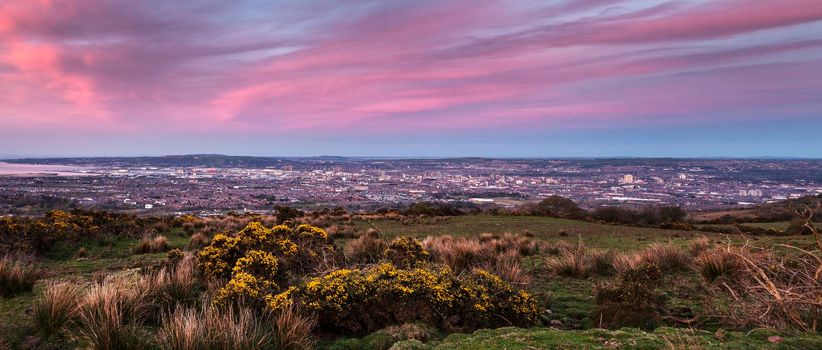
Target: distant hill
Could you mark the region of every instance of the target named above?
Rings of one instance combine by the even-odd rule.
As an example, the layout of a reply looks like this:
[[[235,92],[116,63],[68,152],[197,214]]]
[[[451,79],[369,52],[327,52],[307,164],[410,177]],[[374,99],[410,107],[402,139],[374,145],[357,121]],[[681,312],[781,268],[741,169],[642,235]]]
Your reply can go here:
[[[248,168],[260,168],[311,163],[323,163],[331,161],[341,161],[347,158],[327,156],[298,158],[282,157],[234,156],[215,154],[193,154],[191,155],[178,155],[135,157],[81,157],[59,158],[25,158],[5,160],[10,163],[61,165],[108,166],[126,166],[130,167],[141,166],[164,167],[204,167],[227,168],[235,167]]]

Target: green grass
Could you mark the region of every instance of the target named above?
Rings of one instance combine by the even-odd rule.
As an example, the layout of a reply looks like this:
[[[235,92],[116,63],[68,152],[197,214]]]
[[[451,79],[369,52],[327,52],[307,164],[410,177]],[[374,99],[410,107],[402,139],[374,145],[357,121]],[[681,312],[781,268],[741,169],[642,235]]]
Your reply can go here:
[[[447,222],[413,225],[406,225],[394,220],[380,220],[370,222],[378,229],[389,237],[405,235],[421,238],[431,235],[450,234],[456,236],[473,236],[482,233],[493,233],[498,234],[507,233],[522,234],[526,232],[549,242],[563,240],[574,243],[580,238],[587,246],[620,250],[636,250],[646,246],[655,241],[669,241],[684,244],[701,232],[610,225],[589,222],[555,218],[527,216],[507,216],[472,215],[452,217]],[[355,222],[359,230],[363,231],[369,228],[368,222]],[[566,236],[560,236],[563,231]]]
[[[747,239],[764,246],[782,243],[790,243],[810,247],[814,240],[809,236],[763,236],[741,237],[737,235],[725,235],[717,233],[612,225],[573,220],[546,217],[520,216],[469,215],[465,216],[451,217],[448,221],[437,223],[426,223],[407,225],[395,220],[376,220],[370,222],[389,238],[404,235],[421,239],[429,235],[437,235],[450,234],[456,236],[475,236],[481,233],[511,233],[518,234],[529,233],[540,239],[550,242],[561,240],[574,243],[581,239],[587,247],[625,251],[639,250],[655,242],[668,242],[685,247],[692,239],[703,235],[718,243],[726,243],[728,238],[738,243]],[[356,221],[355,226],[362,232],[371,227],[364,221]],[[564,232],[565,236],[560,235]]]
[[[568,331],[546,328],[521,329],[517,328],[503,328],[492,330],[480,330],[470,334],[452,334],[441,341],[425,344],[415,341],[406,341],[395,344],[393,349],[469,350],[500,349],[514,350],[521,349],[664,349],[668,348],[679,349],[815,349],[822,348],[822,336],[784,337],[781,343],[771,343],[766,339],[772,333],[760,332],[751,334],[728,332],[720,339],[712,332],[677,329],[663,327],[650,332],[629,328],[611,331],[599,329],[580,331]]]
[[[57,246],[48,254],[40,259],[36,265],[43,271],[43,277],[36,283],[33,291],[19,294],[11,298],[0,298],[0,339],[4,339],[14,346],[19,343],[24,336],[34,333],[32,322],[26,310],[30,308],[35,297],[41,293],[44,283],[49,280],[71,280],[77,282],[91,282],[95,273],[119,271],[153,265],[166,259],[166,253],[146,254],[133,254],[138,239],[124,239],[113,241],[108,244],[100,244],[93,242],[82,242],[79,246]],[[164,234],[168,237],[170,247],[184,249],[188,243],[189,238],[180,234],[181,230],[173,230]],[[86,249],[86,257],[75,257],[80,246]]]

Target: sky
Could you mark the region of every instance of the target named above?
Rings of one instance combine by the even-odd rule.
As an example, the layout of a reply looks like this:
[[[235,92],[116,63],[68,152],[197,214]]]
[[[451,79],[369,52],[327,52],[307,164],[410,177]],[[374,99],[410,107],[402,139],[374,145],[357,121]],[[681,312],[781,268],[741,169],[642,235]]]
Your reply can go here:
[[[5,0],[0,2],[0,157],[33,156],[117,156],[207,153],[277,156],[369,156],[608,157],[612,156],[729,157],[781,156],[822,158],[822,0],[690,0],[686,1],[552,0],[293,0],[221,1]]]

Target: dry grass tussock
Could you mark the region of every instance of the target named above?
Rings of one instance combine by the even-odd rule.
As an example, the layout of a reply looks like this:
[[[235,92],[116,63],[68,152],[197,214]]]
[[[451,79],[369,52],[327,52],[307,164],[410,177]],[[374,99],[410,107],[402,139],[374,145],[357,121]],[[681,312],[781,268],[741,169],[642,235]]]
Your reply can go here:
[[[707,282],[713,282],[722,276],[728,279],[732,279],[736,277],[740,271],[744,271],[744,262],[731,251],[735,248],[729,247],[725,249],[713,249],[702,252],[695,260],[695,268]]]
[[[311,331],[315,325],[313,319],[303,317],[294,308],[286,308],[277,315],[258,316],[249,308],[217,308],[206,302],[200,309],[179,308],[165,317],[158,333],[157,339],[162,349],[175,350],[213,350],[234,349],[241,350],[264,349],[311,349],[315,345]]]
[[[553,245],[548,247],[548,251],[556,254],[545,259],[545,266],[552,275],[576,278],[586,278],[591,275],[602,276],[608,276],[617,273],[623,274],[647,265],[657,266],[663,272],[684,271],[690,269],[693,263],[693,258],[680,248],[669,244],[654,243],[644,249],[634,253],[617,253],[613,251],[587,248],[580,242],[575,246],[563,241],[559,241]]]
[[[169,250],[168,240],[166,236],[160,235],[155,237],[148,236],[144,236],[138,243],[134,251],[139,254],[164,252]]]
[[[188,244],[188,249],[199,249],[204,247],[209,244],[209,238],[204,232],[200,231],[192,235]]]
[[[19,255],[5,255],[0,258],[0,296],[5,297],[10,297],[19,293],[31,291],[40,274],[34,263],[32,258]]]
[[[690,255],[695,257],[708,250],[711,248],[711,244],[708,238],[704,236],[697,238],[692,240],[689,245],[688,251]]]
[[[804,205],[793,210],[814,237],[815,248],[805,249],[791,245],[779,245],[769,248],[754,247],[749,242],[742,246],[728,249],[728,253],[733,255],[742,266],[742,270],[734,284],[723,283],[721,290],[726,291],[733,300],[731,308],[724,305],[711,305],[708,311],[723,318],[729,323],[740,326],[758,326],[774,328],[790,332],[803,333],[809,332],[816,333],[822,325],[822,237],[811,221],[822,207],[822,202],[818,202],[813,206]]]
[[[56,333],[69,323],[77,320],[80,308],[80,302],[83,295],[83,291],[81,287],[75,284],[64,282],[52,282],[47,284],[42,295],[41,295],[33,302],[32,311],[32,318],[35,328],[46,335],[50,335]]]
[[[520,262],[522,257],[536,254],[541,248],[540,242],[527,237],[510,234],[505,234],[501,236],[493,235],[482,235],[477,238],[454,237],[449,235],[439,236],[429,236],[422,242],[422,246],[431,254],[433,260],[448,265],[458,272],[467,271],[477,268],[485,269],[498,275],[505,280],[516,285],[528,285],[532,280],[521,267]]]
[[[382,259],[384,251],[387,249],[388,245],[384,239],[380,238],[378,233],[373,230],[369,230],[367,233],[349,242],[345,247],[345,255],[346,259],[349,263],[364,264],[374,263]]]
[[[82,300],[80,305],[78,325],[80,336],[85,339],[93,349],[139,349],[144,347],[144,341],[138,331],[150,313],[151,308],[146,291],[134,282],[129,282],[124,279],[110,278],[102,284],[92,286]]]
[[[638,253],[639,258],[642,263],[655,265],[664,273],[676,271],[685,271],[691,268],[693,262],[693,258],[680,248],[670,244],[653,243]]]
[[[139,287],[144,290],[154,309],[157,313],[168,312],[172,310],[179,304],[189,305],[197,301],[200,289],[196,277],[196,264],[195,257],[191,254],[185,254],[177,263],[169,267],[165,267],[142,278]]]
[[[607,276],[615,273],[615,262],[619,255],[609,250],[591,249],[586,248],[581,241],[575,246],[569,244],[563,241],[560,241],[554,246],[557,252],[556,256],[549,256],[545,261],[545,265],[549,272],[556,276],[579,278],[585,278],[590,275]]]

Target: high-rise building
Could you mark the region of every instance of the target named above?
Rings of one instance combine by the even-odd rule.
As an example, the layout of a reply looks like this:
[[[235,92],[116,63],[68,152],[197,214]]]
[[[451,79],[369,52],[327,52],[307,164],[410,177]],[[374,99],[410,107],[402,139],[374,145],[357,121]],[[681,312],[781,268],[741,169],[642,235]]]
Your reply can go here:
[[[627,184],[631,184],[634,182],[634,178],[633,175],[627,174],[623,176],[623,183]]]

